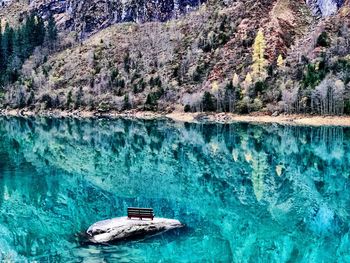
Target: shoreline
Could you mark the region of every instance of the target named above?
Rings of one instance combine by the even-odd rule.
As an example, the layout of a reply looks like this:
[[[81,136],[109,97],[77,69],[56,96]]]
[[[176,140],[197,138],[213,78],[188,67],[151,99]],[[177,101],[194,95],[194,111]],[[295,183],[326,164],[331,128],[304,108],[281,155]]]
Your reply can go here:
[[[313,126],[317,127],[322,126],[333,126],[350,127],[350,116],[322,116],[298,114],[272,116],[261,113],[256,113],[248,115],[241,115],[230,113],[189,113],[179,112],[167,113],[143,111],[132,111],[118,112],[114,111],[103,113],[92,111],[77,110],[73,111],[63,111],[59,110],[35,112],[23,109],[19,110],[0,110],[0,116],[11,117],[41,117],[64,118],[100,118],[119,119],[117,118],[146,120],[167,119],[177,122],[198,123],[215,123],[226,124],[243,122],[244,123],[269,124],[275,124],[299,126]]]

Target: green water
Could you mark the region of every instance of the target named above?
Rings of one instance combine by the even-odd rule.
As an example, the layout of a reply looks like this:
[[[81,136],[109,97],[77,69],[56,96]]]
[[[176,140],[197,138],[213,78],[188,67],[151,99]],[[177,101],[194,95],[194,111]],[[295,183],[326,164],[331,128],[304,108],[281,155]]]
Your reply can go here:
[[[323,128],[289,127],[271,125],[261,126],[244,124],[224,125],[196,125],[172,123],[164,121],[86,120],[80,121],[76,120],[0,118],[0,261],[5,260],[16,262],[36,261],[43,262],[350,262],[349,222],[350,210],[350,130],[343,128]],[[163,234],[150,239],[109,246],[94,246],[81,243],[77,234],[96,221],[117,216],[124,216],[128,206],[153,207],[157,216],[179,219],[188,226],[184,230]]]

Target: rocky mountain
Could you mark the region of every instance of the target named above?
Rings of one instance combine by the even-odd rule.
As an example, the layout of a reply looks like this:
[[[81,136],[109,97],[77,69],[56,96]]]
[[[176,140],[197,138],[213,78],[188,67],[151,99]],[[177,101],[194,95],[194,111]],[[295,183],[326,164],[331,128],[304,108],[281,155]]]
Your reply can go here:
[[[310,7],[313,13],[318,16],[327,16],[334,15],[344,3],[344,0],[306,0],[306,2]]]
[[[90,34],[115,23],[128,22],[134,22],[141,23],[155,21],[163,22],[180,16],[196,9],[208,0],[159,0],[151,1],[143,0],[139,1],[133,0],[117,0],[113,1],[103,0],[102,1],[92,0],[81,1],[75,0],[31,0],[28,2],[21,0],[25,3],[29,3],[30,10],[35,11],[45,17],[51,14],[55,15],[62,29],[67,29],[81,32],[84,34]],[[305,0],[315,16],[326,17],[335,14],[344,3],[344,0]],[[3,8],[13,5],[19,1],[6,0],[2,0],[2,4]],[[233,0],[226,0],[222,2],[227,5],[232,4]]]
[[[60,31],[60,37],[54,48],[44,46],[24,63],[18,81],[4,85],[0,94],[3,108],[28,108],[33,110],[56,109],[66,110],[79,109],[108,111],[134,109],[141,110],[232,111],[242,113],[257,111],[274,112],[307,112],[339,114],[347,111],[347,91],[350,78],[349,43],[349,1],[337,0],[258,0],[213,0],[203,1],[193,0],[121,1],[71,0],[53,1],[33,0],[8,3],[0,10],[1,20],[14,21],[17,13],[17,24],[25,19],[26,14],[34,12],[46,19],[53,14]],[[322,89],[339,89],[340,99],[322,95]],[[337,83],[338,87],[330,87],[328,83]],[[324,103],[334,106],[321,107]]]
[[[106,0],[99,1],[95,0],[88,0],[84,1],[76,0],[30,0],[29,3],[30,10],[35,11],[44,17],[48,17],[51,14],[55,16],[61,28],[80,32],[84,35],[88,35],[101,29],[110,26],[111,24],[125,22],[134,22],[141,23],[155,21],[163,22],[194,10],[207,0],[159,0],[153,1],[143,0],[139,1],[133,0],[116,0],[112,1]],[[8,6],[13,3],[10,0],[2,2],[4,6]]]

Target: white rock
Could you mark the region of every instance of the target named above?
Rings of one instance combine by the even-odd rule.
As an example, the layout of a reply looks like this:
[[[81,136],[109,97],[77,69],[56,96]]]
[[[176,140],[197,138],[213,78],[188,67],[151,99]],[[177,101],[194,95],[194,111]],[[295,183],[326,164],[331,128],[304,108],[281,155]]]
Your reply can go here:
[[[149,220],[129,219],[126,217],[121,217],[108,220],[101,221],[96,223],[89,227],[87,231],[88,237],[91,242],[96,243],[106,243],[114,241],[122,240],[134,237],[150,235],[182,227],[185,226],[178,221],[179,220],[160,218],[154,218],[154,220]]]

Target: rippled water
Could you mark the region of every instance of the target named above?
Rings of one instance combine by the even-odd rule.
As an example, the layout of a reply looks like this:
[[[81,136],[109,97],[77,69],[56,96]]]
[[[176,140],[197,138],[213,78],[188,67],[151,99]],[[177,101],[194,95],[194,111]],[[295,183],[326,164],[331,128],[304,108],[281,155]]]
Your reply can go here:
[[[350,130],[343,128],[317,128],[238,124],[230,125],[210,125],[180,124],[163,121],[89,120],[75,120],[0,118],[0,261],[8,259],[17,262],[31,261],[50,262],[158,262],[350,262],[349,224],[350,204],[349,178],[350,174]],[[125,214],[128,206],[153,207],[157,216],[179,219],[187,225],[186,229],[157,236],[150,239],[109,246],[93,246],[80,243],[77,234],[96,221]]]

